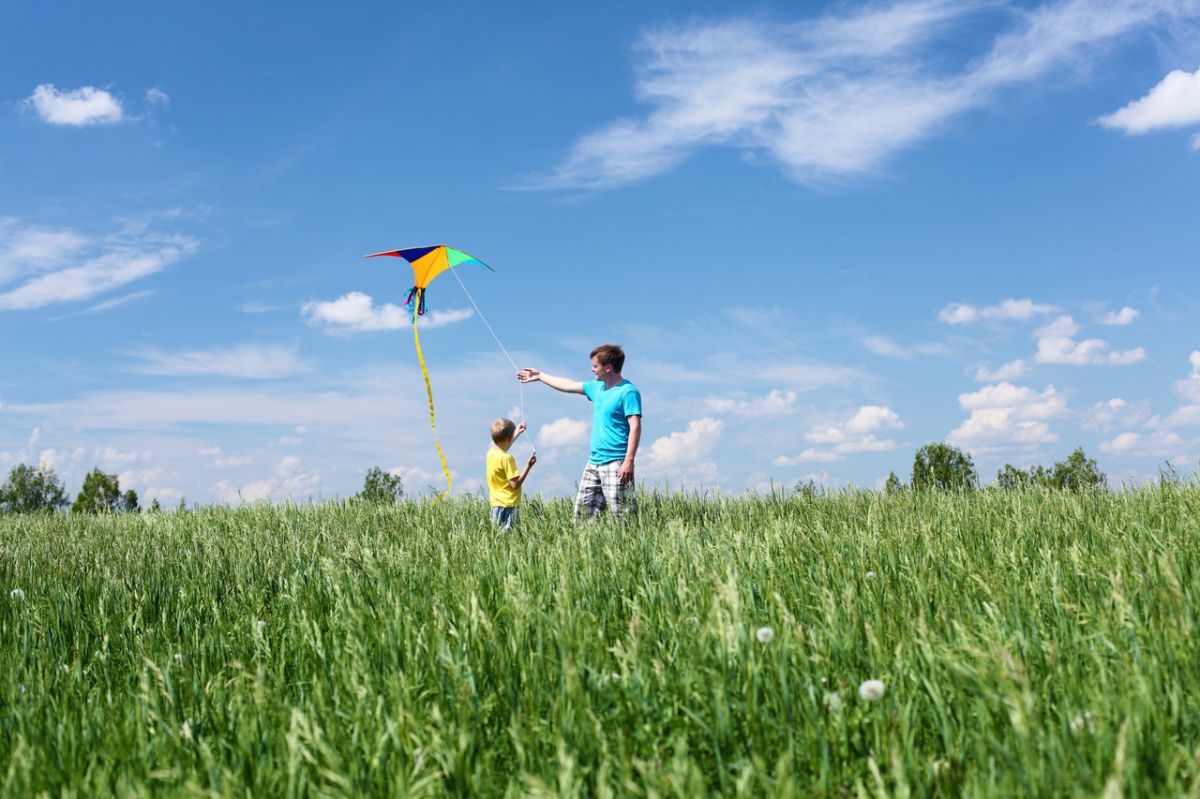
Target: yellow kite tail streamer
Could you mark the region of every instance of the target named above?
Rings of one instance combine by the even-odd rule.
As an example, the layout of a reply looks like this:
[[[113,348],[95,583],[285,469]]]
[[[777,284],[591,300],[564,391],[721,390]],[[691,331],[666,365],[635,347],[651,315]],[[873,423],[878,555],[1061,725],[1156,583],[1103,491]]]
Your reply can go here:
[[[452,480],[443,451],[437,438],[434,405],[429,375],[420,345],[417,321],[418,316],[414,311],[413,318],[414,339],[418,357],[423,375],[428,398],[431,424],[435,437],[435,442],[447,482],[447,490],[436,497],[433,504],[437,504],[440,500],[452,490]]]

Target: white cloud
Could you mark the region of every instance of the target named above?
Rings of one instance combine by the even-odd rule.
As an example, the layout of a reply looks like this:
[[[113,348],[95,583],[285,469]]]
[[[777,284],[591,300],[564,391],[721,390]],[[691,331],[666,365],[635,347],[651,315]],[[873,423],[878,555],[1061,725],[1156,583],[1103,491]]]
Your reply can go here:
[[[302,307],[302,315],[309,324],[323,329],[330,333],[340,333],[403,329],[411,326],[412,313],[404,307],[388,303],[376,307],[372,298],[361,292],[354,291],[346,294],[333,301],[315,301],[307,303]],[[467,319],[473,314],[469,309],[444,311],[432,311],[422,317],[418,323],[422,329],[437,327]]]
[[[961,409],[971,412],[968,418],[948,435],[946,440],[953,445],[972,449],[982,447],[1001,448],[1058,441],[1056,436],[1050,430],[1046,421],[1062,414],[1066,411],[1066,399],[1051,386],[1039,393],[1033,389],[1003,382],[986,386],[975,392],[961,394],[958,398]]]
[[[540,427],[536,437],[536,443],[540,446],[552,448],[577,445],[587,443],[591,427],[589,423],[567,417],[562,417]]]
[[[1179,435],[1170,431],[1158,431],[1149,433],[1129,432],[1121,433],[1109,441],[1101,442],[1098,448],[1103,452],[1139,456],[1168,456],[1177,455],[1184,443]]]
[[[899,416],[889,408],[882,406],[861,406],[856,413],[844,422],[814,427],[804,436],[810,444],[833,445],[826,449],[815,447],[806,449],[798,455],[776,457],[772,462],[779,466],[790,466],[805,462],[827,462],[840,461],[849,453],[887,451],[895,448],[896,444],[894,440],[877,438],[875,433],[884,429],[902,429],[905,425]]]
[[[675,432],[654,441],[649,450],[649,459],[652,465],[663,470],[679,467],[686,468],[701,463],[714,447],[725,425],[725,422],[709,417],[705,417],[689,423],[686,430]]]
[[[149,461],[154,456],[150,450],[136,451],[123,451],[110,446],[102,447],[95,449],[92,454],[93,460],[106,464],[117,463],[131,463],[139,461]]]
[[[1136,309],[1126,306],[1115,312],[1111,312],[1104,316],[1100,323],[1105,325],[1118,326],[1128,325],[1137,319],[1139,313]]]
[[[51,84],[40,84],[25,102],[34,108],[43,121],[52,124],[78,126],[97,124],[113,124],[121,121],[123,114],[120,102],[108,91],[87,86],[71,90],[60,90]]]
[[[134,354],[145,362],[135,367],[133,371],[143,374],[171,376],[217,376],[252,379],[271,379],[310,372],[312,368],[300,358],[293,347],[285,347],[246,344],[227,349],[197,350],[167,353],[152,350]]]
[[[706,409],[712,413],[751,417],[777,416],[791,412],[794,408],[797,395],[795,391],[783,391],[776,389],[761,397],[747,397],[743,391],[729,396],[712,396],[704,399]]]
[[[1189,357],[1192,370],[1187,378],[1175,382],[1175,391],[1186,403],[1178,408],[1163,420],[1152,420],[1161,426],[1168,427],[1200,424],[1200,351],[1193,351]]]
[[[1081,330],[1071,317],[1064,315],[1034,332],[1038,346],[1034,361],[1040,363],[1077,365],[1128,365],[1145,360],[1145,350],[1141,347],[1121,351],[1111,350],[1106,341],[1099,339],[1089,339],[1077,341],[1072,337]]]
[[[169,107],[171,103],[171,97],[164,91],[157,87],[151,87],[146,91],[145,98],[147,105],[154,106]]]
[[[1014,299],[1007,299],[995,305],[982,307],[961,303],[950,303],[937,314],[940,321],[953,325],[973,323],[981,321],[1002,321],[1006,320],[1027,321],[1037,315],[1058,311],[1057,306],[1036,303],[1027,298],[1018,300]]]
[[[1194,402],[1200,403],[1200,351],[1193,351],[1188,358],[1192,368],[1192,372],[1188,377],[1175,383],[1176,392],[1185,399]]]
[[[1193,73],[1177,70],[1170,72],[1146,95],[1128,104],[1114,113],[1100,117],[1097,121],[1105,127],[1117,129],[1129,134],[1140,134],[1160,129],[1178,127],[1200,123],[1200,69]]]
[[[1086,430],[1096,430],[1102,432],[1108,432],[1119,426],[1128,427],[1146,422],[1149,415],[1145,407],[1140,404],[1135,406],[1122,398],[1118,397],[1095,403],[1088,410],[1083,413],[1081,420],[1081,427]]]
[[[980,382],[1010,381],[1028,375],[1032,370],[1024,360],[1019,359],[1004,364],[993,371],[985,367],[978,368],[975,374],[975,379]]]
[[[810,185],[843,176],[876,172],[893,153],[927,139],[964,112],[988,105],[1004,88],[1036,81],[1061,68],[1085,69],[1096,46],[1141,27],[1194,11],[1194,3],[1159,0],[1117,4],[1104,0],[1065,0],[1023,13],[1013,10],[1018,23],[962,68],[946,67],[944,43],[968,41],[958,34],[976,13],[993,10],[995,3],[911,0],[844,10],[794,24],[748,19],[696,22],[644,32],[635,45],[639,56],[635,94],[652,108],[643,116],[619,119],[577,140],[565,160],[549,173],[531,180],[524,187],[607,189],[671,170],[703,147],[726,146],[768,154],[796,181]]]
[[[303,472],[300,458],[289,456],[279,461],[271,475],[262,479],[250,481],[238,487],[225,480],[220,480],[213,488],[220,501],[228,504],[257,502],[269,499],[302,499],[310,497],[321,480],[321,475]]]

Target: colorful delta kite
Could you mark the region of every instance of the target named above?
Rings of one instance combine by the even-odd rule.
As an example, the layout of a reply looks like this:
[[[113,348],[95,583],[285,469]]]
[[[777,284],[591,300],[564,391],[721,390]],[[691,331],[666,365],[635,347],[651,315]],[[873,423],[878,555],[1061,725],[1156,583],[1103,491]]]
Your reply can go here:
[[[435,437],[435,442],[447,483],[447,490],[437,496],[435,503],[452,490],[452,480],[444,454],[437,437],[434,404],[429,375],[420,345],[417,320],[426,313],[426,290],[433,279],[446,270],[465,264],[473,264],[495,271],[485,263],[462,251],[443,244],[390,251],[372,254],[364,257],[394,256],[404,259],[412,266],[414,273],[414,284],[407,296],[406,305],[412,313],[412,323],[415,345],[427,392],[431,424]]]
[[[376,253],[365,257],[391,256],[399,257],[409,262],[414,271],[415,283],[409,292],[406,302],[407,307],[418,315],[423,315],[426,311],[425,297],[427,288],[434,278],[447,269],[466,264],[478,265],[494,272],[491,267],[463,251],[444,245],[435,245]]]

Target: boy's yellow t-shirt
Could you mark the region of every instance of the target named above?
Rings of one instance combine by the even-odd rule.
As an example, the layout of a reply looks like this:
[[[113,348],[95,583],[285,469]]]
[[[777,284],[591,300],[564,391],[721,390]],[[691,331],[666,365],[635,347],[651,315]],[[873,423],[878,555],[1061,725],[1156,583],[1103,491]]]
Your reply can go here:
[[[486,478],[489,491],[489,498],[491,507],[503,507],[510,508],[519,506],[521,495],[521,488],[512,488],[509,484],[510,480],[517,478],[519,474],[514,456],[493,445],[488,451],[486,461]]]

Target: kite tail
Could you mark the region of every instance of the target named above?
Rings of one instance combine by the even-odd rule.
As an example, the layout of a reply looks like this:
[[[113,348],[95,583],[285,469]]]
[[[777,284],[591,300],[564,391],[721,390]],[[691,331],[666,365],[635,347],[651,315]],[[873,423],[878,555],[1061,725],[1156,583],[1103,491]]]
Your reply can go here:
[[[443,451],[437,438],[434,403],[429,375],[420,345],[417,321],[417,313],[423,313],[424,305],[424,291],[420,289],[420,300],[418,308],[422,309],[414,314],[413,321],[414,339],[417,353],[423,375],[428,398],[431,426],[435,436],[435,445],[438,451],[445,477],[447,481],[447,490],[436,497],[433,504],[438,502],[452,490],[452,480]],[[410,292],[410,301],[412,296]]]
[[[406,299],[406,307],[417,315],[424,315],[426,311],[426,289],[414,286],[410,291]]]

